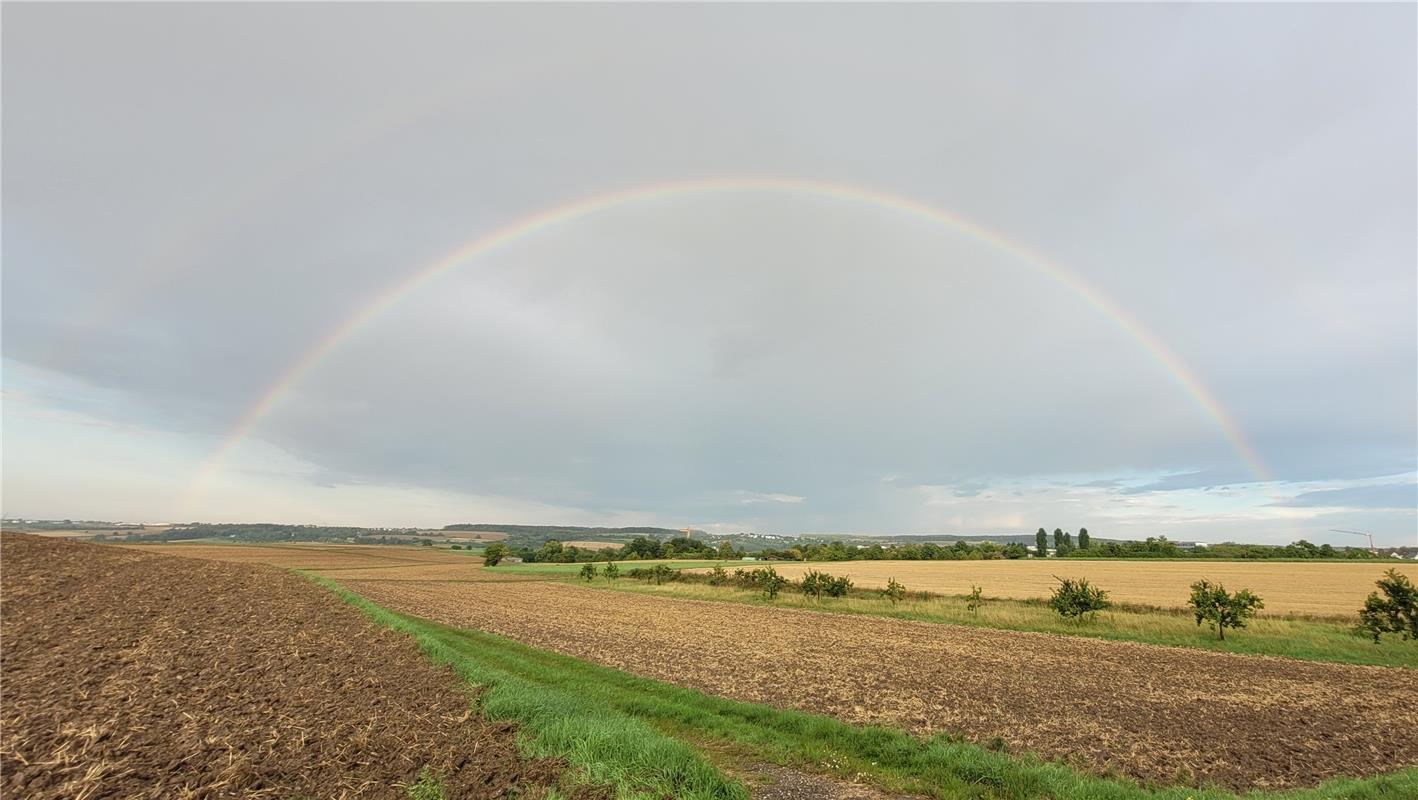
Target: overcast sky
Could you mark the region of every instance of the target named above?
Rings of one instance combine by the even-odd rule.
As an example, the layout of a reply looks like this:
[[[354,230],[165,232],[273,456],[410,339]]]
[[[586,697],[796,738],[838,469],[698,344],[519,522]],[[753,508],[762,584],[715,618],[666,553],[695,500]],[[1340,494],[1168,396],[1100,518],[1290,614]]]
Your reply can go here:
[[[1096,537],[1361,543],[1329,528],[1372,530],[1384,544],[1418,544],[1418,126],[1414,5],[740,6],[6,4],[3,24],[3,197],[4,515],[23,517],[437,525],[465,521],[693,526],[715,531],[991,534],[1086,526]],[[482,236],[581,199],[658,183],[734,178],[739,188],[671,193],[600,208],[533,230],[417,289],[357,329],[283,392],[243,438],[230,435],[278,379],[334,330],[424,267]],[[952,227],[867,199],[885,192],[968,221]],[[1186,384],[1191,378],[1236,427],[1233,437]],[[828,195],[786,181],[820,181],[848,187]],[[1062,281],[1018,250],[1030,250],[1068,273]],[[1087,290],[1124,310],[1131,323],[1102,312]]]

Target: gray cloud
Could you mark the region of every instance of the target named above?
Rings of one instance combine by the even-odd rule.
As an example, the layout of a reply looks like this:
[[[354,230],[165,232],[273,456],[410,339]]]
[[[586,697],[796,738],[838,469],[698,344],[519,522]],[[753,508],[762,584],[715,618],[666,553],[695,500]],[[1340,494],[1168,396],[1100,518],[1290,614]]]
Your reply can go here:
[[[4,34],[4,345],[8,390],[22,382],[47,409],[154,431],[198,463],[305,351],[413,271],[483,234],[581,198],[652,182],[764,174],[832,181],[898,193],[955,212],[1052,258],[1104,292],[1177,354],[1283,482],[1374,478],[1418,469],[1415,137],[1413,7],[449,6],[17,6],[7,9]],[[681,196],[604,211],[521,238],[415,293],[364,327],[293,387],[228,468],[278,488],[261,447],[303,464],[278,486],[379,487],[513,499],[584,512],[798,530],[983,529],[1013,517],[995,486],[1069,484],[1100,491],[1072,501],[1104,516],[1116,501],[1255,481],[1215,421],[1136,337],[1054,279],[980,240],[878,206],[804,194],[743,191]],[[183,491],[191,465],[152,475],[152,496]],[[947,486],[969,506],[926,505],[918,486]],[[1293,531],[1236,517],[1226,530],[1282,538]],[[1094,516],[1094,524],[1155,526],[1151,517]],[[8,474],[37,456],[7,447]],[[1175,522],[1203,540],[1213,523]],[[755,496],[807,498],[800,502],[743,502]]]
[[[1275,504],[1280,506],[1301,507],[1326,507],[1411,510],[1418,508],[1418,483],[1386,484],[1320,490],[1303,493]]]

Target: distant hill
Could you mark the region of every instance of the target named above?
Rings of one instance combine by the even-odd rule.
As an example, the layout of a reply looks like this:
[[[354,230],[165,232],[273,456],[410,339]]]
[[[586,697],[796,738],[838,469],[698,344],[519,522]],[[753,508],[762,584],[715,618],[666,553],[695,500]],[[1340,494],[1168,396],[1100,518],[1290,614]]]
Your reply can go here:
[[[696,529],[673,529],[658,527],[604,527],[524,525],[481,523],[461,523],[444,526],[443,531],[485,532],[506,533],[508,545],[514,548],[539,546],[549,538],[564,542],[573,541],[587,541],[610,542],[623,544],[637,537],[643,537],[661,540],[686,536],[702,540],[707,536],[704,531]]]

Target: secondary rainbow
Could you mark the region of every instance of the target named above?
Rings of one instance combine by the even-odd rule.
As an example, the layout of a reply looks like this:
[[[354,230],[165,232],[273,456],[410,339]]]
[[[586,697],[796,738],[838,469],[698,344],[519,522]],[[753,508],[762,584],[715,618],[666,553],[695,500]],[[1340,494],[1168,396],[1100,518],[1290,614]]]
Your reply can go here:
[[[727,177],[648,184],[588,197],[535,214],[473,239],[394,284],[336,326],[288,366],[244,412],[196,476],[191,488],[197,489],[219,471],[232,451],[278,407],[292,388],[365,325],[405,299],[454,270],[500,248],[558,226],[613,209],[677,197],[736,192],[771,192],[828,198],[887,209],[957,231],[1009,255],[1065,287],[1123,331],[1164,368],[1216,425],[1258,481],[1269,481],[1272,475],[1233,419],[1202,382],[1162,341],[1117,303],[1077,275],[1031,249],[973,221],[904,196],[842,183],[792,178],[764,177]]]

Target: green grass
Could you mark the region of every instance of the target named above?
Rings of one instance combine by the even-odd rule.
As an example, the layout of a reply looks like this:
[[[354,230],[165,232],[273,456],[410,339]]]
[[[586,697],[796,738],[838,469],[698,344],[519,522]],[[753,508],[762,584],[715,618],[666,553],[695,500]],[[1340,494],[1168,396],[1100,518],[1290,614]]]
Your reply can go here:
[[[563,756],[591,783],[610,786],[619,798],[747,798],[745,788],[724,777],[687,739],[707,751],[727,750],[741,757],[870,780],[889,791],[907,791],[956,800],[1233,800],[1234,794],[1218,789],[1148,788],[1126,781],[1089,775],[1027,755],[1014,756],[943,736],[921,739],[892,728],[851,725],[826,717],[720,698],[530,647],[498,636],[446,626],[392,612],[322,579],[314,578],[382,625],[411,635],[434,661],[450,665],[466,682],[481,687],[480,708],[489,719],[518,721],[526,750],[537,756]],[[1333,781],[1312,789],[1275,793],[1250,793],[1243,797],[1279,800],[1391,800],[1418,797],[1418,768],[1384,776]]]
[[[1101,612],[1092,620],[1066,621],[1040,601],[988,599],[976,615],[967,610],[964,597],[948,596],[911,597],[894,606],[887,599],[871,595],[816,600],[786,586],[775,601],[766,599],[761,592],[725,586],[716,588],[702,583],[672,582],[660,585],[622,578],[614,582],[601,578],[578,585],[679,598],[722,601],[983,627],[1060,634],[1329,662],[1418,668],[1418,640],[1403,641],[1391,636],[1379,645],[1354,633],[1352,625],[1333,621],[1302,618],[1262,617],[1249,620],[1246,628],[1229,631],[1223,642],[1205,625],[1198,627],[1190,613],[1178,610],[1127,608]]]
[[[418,781],[405,787],[405,793],[410,800],[445,800],[445,794],[441,779],[427,768],[421,771]]]
[[[484,567],[487,571],[494,572],[556,576],[577,575],[586,562],[580,563],[527,563],[499,565],[495,567]],[[619,560],[615,562],[623,576],[627,571],[640,567],[652,567],[657,564],[663,564],[675,569],[707,568],[732,563],[718,560],[653,560],[633,561]],[[593,562],[599,573],[607,564],[603,561]]]

